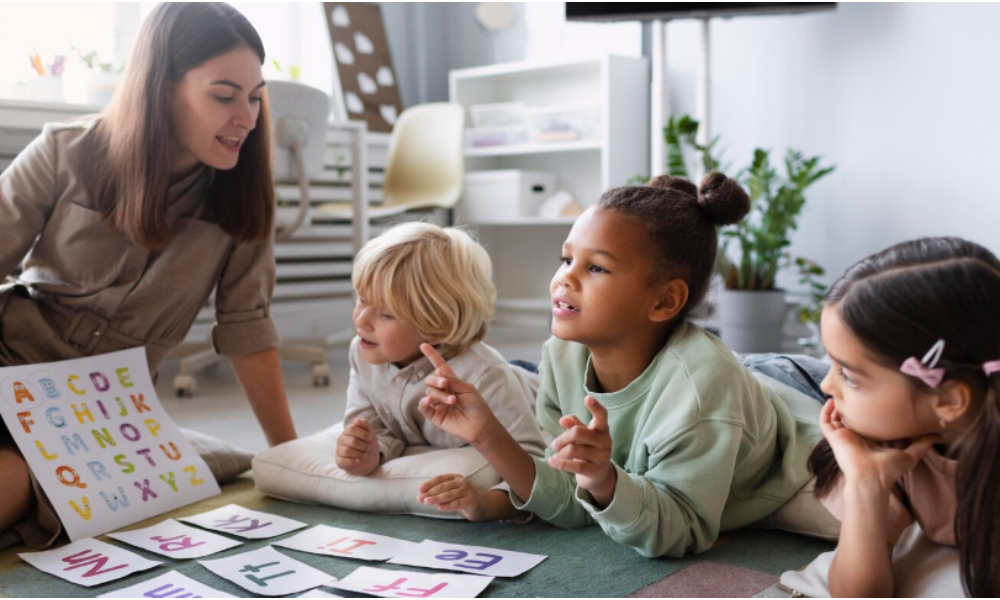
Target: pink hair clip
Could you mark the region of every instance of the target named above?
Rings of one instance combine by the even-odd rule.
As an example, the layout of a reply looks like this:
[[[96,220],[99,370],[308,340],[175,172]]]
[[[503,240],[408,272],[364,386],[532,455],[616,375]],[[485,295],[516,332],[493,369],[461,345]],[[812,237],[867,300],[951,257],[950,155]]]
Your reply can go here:
[[[983,364],[983,369],[987,377],[989,377],[993,374],[1000,373],[1000,359],[995,361],[990,361]]]
[[[900,371],[904,374],[919,378],[928,386],[932,388],[936,388],[944,378],[945,372],[945,368],[936,368],[944,349],[945,341],[940,338],[931,348],[919,362],[915,357],[908,358],[901,366]]]

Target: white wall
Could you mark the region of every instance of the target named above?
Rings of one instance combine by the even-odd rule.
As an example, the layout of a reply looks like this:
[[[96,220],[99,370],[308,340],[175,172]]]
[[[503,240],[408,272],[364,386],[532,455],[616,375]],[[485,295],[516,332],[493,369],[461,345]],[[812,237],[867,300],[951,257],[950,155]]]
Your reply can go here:
[[[999,253],[1000,198],[992,177],[1000,161],[1000,67],[999,4],[867,4],[839,3],[835,11],[802,15],[751,17],[712,21],[713,130],[722,134],[727,158],[739,167],[748,163],[754,146],[772,148],[776,159],[790,145],[824,157],[838,169],[810,191],[800,229],[795,235],[791,252],[815,258],[835,277],[856,260],[896,242],[923,235],[957,235],[974,240]],[[698,36],[695,21],[678,21],[668,25],[668,57],[673,112],[694,112],[694,74]],[[782,284],[795,288],[795,278],[785,274]]]

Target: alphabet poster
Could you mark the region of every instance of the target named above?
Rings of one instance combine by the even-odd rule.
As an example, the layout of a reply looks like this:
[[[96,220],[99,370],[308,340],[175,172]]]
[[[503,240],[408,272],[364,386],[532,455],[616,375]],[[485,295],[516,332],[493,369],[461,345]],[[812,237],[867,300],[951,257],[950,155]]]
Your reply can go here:
[[[72,542],[102,534],[218,494],[220,490],[209,469],[160,404],[148,370],[144,347],[59,362],[0,368],[0,415],[53,506]]]

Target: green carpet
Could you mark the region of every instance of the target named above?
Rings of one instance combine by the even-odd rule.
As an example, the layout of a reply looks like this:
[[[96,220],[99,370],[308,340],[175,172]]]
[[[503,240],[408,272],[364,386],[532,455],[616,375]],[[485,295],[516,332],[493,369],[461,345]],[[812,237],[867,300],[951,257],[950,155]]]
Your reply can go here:
[[[325,507],[292,504],[269,499],[252,489],[252,484],[245,479],[225,487],[222,495],[168,514],[172,517],[196,514],[230,502],[299,520],[311,525],[324,524],[391,536],[416,542],[427,539],[529,552],[549,556],[539,566],[518,578],[493,580],[482,597],[625,597],[699,562],[710,561],[775,575],[806,564],[818,554],[833,549],[833,544],[782,532],[747,530],[726,534],[712,551],[682,559],[647,559],[607,538],[598,526],[574,530],[560,530],[540,521],[522,525],[503,523],[473,523],[406,516],[362,514]],[[175,561],[102,537],[102,541],[120,545],[151,560],[164,561],[160,567],[100,586],[84,588],[35,570],[15,556],[22,548],[11,548],[0,554],[0,593],[12,597],[93,597],[175,570],[207,585],[241,597],[247,592],[213,574],[193,560]],[[413,570],[407,567],[316,555],[280,548],[281,552],[341,579],[363,564],[390,569]],[[269,540],[257,540],[207,558],[219,558],[263,547]],[[132,527],[144,527],[163,519],[163,515]]]

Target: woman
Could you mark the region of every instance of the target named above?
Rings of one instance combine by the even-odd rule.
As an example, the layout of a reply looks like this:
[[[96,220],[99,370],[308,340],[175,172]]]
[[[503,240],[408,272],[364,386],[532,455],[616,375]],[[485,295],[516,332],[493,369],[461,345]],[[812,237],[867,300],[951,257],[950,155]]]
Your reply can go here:
[[[20,264],[24,272],[0,288],[0,367],[55,361],[144,346],[152,373],[171,349],[181,342],[214,289],[216,316],[212,337],[216,352],[228,356],[270,445],[296,438],[282,381],[277,351],[279,337],[268,310],[275,281],[272,227],[274,203],[269,151],[269,120],[261,69],[265,54],[259,37],[246,18],[225,3],[163,3],[145,21],[123,81],[109,107],[98,117],[72,124],[50,124],[0,176],[0,277],[11,275]],[[0,528],[8,545],[19,540],[8,530],[13,527],[27,546],[47,547],[62,529],[6,429],[0,423],[0,480],[6,499],[0,506]]]

